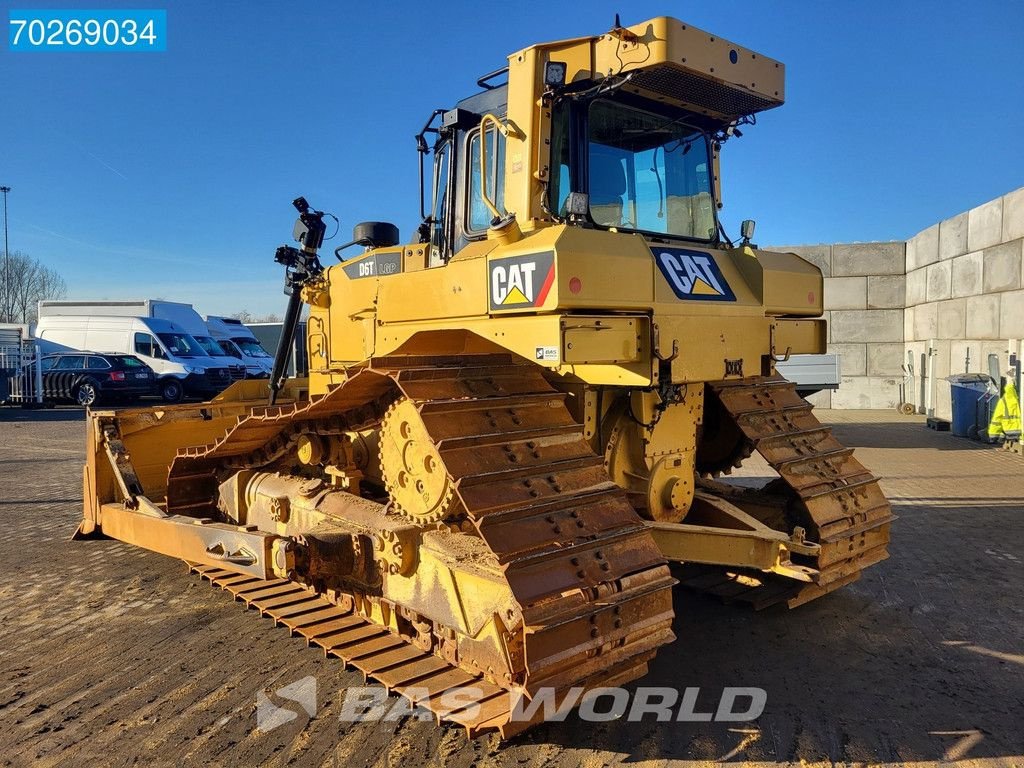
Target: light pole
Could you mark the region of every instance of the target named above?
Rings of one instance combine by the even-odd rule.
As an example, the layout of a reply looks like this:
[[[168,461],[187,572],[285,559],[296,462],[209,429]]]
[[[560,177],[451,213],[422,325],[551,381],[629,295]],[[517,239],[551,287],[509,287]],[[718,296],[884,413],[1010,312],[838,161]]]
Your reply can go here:
[[[7,195],[11,190],[11,186],[0,186],[0,190],[3,194],[4,206],[4,262],[3,277],[2,292],[0,295],[0,315],[6,318],[7,310],[7,299],[10,288],[9,283],[9,257],[8,234],[7,199]]]

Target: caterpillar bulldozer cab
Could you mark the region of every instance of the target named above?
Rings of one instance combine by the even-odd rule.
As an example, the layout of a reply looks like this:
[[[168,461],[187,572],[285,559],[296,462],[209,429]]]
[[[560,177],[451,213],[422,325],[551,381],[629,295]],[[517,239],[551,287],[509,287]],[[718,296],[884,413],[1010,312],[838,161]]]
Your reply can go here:
[[[796,255],[756,249],[750,222],[733,243],[720,222],[719,155],[760,112],[783,104],[783,64],[669,17],[593,36],[532,46],[509,56],[507,67],[480,78],[480,92],[432,115],[418,135],[422,225],[407,244],[389,223],[361,223],[328,267],[320,261],[325,214],[298,198],[294,245],[277,249],[291,297],[271,381],[241,381],[207,404],[90,413],[82,536],[104,534],[183,559],[202,576],[326,650],[472,733],[496,728],[508,736],[531,723],[515,716],[517,701],[638,678],[657,649],[672,641],[672,561],[688,586],[757,605],[798,605],[857,578],[864,568],[885,558],[891,511],[875,479],[821,423],[773,364],[789,354],[825,352],[821,273]],[[756,450],[778,476],[761,489],[729,484],[721,479]],[[290,381],[283,374],[295,325],[306,307],[309,377]]]

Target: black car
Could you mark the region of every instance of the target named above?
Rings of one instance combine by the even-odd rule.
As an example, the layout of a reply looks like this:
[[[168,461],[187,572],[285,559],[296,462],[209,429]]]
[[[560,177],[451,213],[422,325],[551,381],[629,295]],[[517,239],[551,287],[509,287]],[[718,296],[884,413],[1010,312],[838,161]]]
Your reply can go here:
[[[141,396],[155,393],[156,377],[151,368],[134,356],[121,354],[66,352],[44,356],[41,361],[43,386],[43,396],[45,400],[70,400],[84,406],[90,406],[102,401],[134,400]]]

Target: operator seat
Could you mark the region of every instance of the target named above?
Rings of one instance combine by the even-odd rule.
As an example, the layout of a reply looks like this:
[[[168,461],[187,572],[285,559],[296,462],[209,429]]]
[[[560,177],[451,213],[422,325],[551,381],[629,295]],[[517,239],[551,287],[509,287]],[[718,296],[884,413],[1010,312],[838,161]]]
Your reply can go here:
[[[623,201],[622,196],[627,192],[626,174],[621,158],[592,145],[589,160],[589,192],[591,216],[595,223],[601,226],[616,227],[622,225]]]
[[[668,195],[665,207],[668,221],[672,227],[672,231],[703,239],[714,237],[716,227],[713,210],[713,200],[709,192],[700,191],[691,195]]]

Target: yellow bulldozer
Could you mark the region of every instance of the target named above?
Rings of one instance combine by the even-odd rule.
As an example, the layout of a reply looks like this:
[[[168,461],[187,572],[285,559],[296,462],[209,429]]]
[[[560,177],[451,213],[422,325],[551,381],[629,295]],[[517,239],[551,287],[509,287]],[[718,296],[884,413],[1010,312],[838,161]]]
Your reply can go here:
[[[673,587],[679,578],[689,587],[755,605],[798,605],[857,579],[862,569],[885,558],[892,512],[875,479],[832,435],[774,366],[791,354],[825,352],[821,272],[794,254],[763,251],[751,243],[752,221],[734,243],[720,222],[719,153],[758,113],[784,103],[783,64],[672,18],[663,17],[593,36],[530,46],[508,56],[508,65],[479,79],[480,92],[432,115],[418,136],[422,225],[410,244],[385,222],[361,223],[327,268],[320,261],[326,214],[298,198],[295,244],[277,248],[290,299],[272,378],[238,382],[210,402],[89,413],[82,537],[105,535],[183,560],[198,574],[348,664],[471,733],[497,730],[507,737],[533,722],[514,714],[518,701],[617,684],[641,677],[658,648],[673,641]],[[762,488],[745,487],[720,478],[757,451],[778,476]],[[308,378],[283,375],[296,324],[307,311]]]

